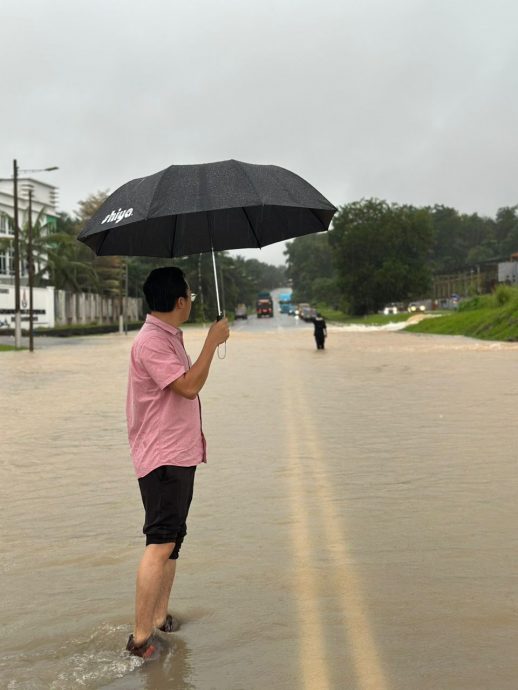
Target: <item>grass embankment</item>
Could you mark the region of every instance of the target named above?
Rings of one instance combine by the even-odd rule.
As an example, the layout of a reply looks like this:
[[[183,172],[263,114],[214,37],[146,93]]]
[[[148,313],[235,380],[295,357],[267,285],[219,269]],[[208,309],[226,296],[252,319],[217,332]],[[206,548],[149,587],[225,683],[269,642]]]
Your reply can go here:
[[[321,314],[326,321],[342,322],[349,318],[347,314],[339,310],[333,309],[333,308],[323,304],[317,304],[316,306],[317,312]]]
[[[507,286],[501,285],[490,295],[479,296],[460,304],[457,312],[436,318],[425,319],[417,324],[411,325],[404,329],[411,332],[446,335],[458,335],[488,340],[511,341],[518,341],[518,289]]]
[[[12,351],[26,349],[24,348],[17,348],[14,346],[8,345],[4,345],[0,344],[0,352],[7,351]]]

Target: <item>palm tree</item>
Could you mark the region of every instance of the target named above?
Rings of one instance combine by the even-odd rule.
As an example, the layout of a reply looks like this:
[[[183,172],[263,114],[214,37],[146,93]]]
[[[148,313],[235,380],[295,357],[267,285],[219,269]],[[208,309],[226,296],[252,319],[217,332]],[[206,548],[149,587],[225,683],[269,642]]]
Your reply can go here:
[[[45,220],[46,209],[42,208],[38,214],[32,228],[32,256],[35,268],[34,281],[36,287],[51,284],[57,289],[77,291],[96,291],[99,286],[99,278],[93,267],[92,262],[82,255],[82,247],[76,240],[71,228],[66,225],[60,224],[58,217],[58,226]],[[28,251],[28,233],[29,227],[27,222],[21,227],[19,236],[20,254],[22,265],[27,267],[29,262]],[[0,243],[0,251],[5,251],[11,248],[13,240],[9,238],[1,238]]]

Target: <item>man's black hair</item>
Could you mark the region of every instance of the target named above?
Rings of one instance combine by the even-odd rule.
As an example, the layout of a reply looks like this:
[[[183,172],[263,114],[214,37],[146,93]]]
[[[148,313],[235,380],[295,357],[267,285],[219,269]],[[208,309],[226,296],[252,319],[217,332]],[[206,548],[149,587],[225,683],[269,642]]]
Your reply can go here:
[[[187,298],[188,292],[188,285],[182,270],[176,267],[163,267],[152,270],[148,276],[143,286],[143,290],[150,310],[160,312],[170,312],[175,308],[178,298],[182,297]]]

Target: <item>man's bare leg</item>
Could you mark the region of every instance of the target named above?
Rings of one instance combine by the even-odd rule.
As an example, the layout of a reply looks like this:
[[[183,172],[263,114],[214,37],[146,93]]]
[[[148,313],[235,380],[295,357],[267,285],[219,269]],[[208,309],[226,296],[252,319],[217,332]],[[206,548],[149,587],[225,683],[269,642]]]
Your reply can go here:
[[[153,632],[155,611],[161,594],[165,574],[170,568],[167,564],[171,553],[174,548],[174,542],[164,544],[151,544],[146,547],[137,572],[136,593],[136,616],[134,632],[134,641],[136,646],[143,644]]]
[[[168,559],[167,563],[165,564],[161,586],[160,590],[160,594],[155,607],[154,618],[154,627],[161,627],[165,622],[168,610],[168,606],[170,595],[174,580],[176,569],[176,559]]]

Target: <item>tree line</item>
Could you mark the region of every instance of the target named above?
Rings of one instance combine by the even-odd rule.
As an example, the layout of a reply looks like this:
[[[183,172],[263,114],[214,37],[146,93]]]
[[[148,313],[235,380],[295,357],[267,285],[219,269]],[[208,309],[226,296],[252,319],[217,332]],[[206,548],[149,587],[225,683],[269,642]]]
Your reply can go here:
[[[494,218],[462,213],[453,208],[440,205],[421,207],[391,203],[377,199],[363,199],[340,207],[329,232],[301,237],[288,243],[285,253],[287,260],[287,275],[292,281],[295,300],[322,303],[355,315],[379,311],[386,303],[418,299],[429,295],[434,275],[458,272],[492,261],[509,260],[510,255],[518,251],[518,206],[500,208]]]
[[[148,274],[153,268],[170,265],[179,266],[185,273],[192,290],[199,295],[193,306],[191,320],[212,320],[217,312],[212,259],[211,254],[199,254],[182,258],[166,259],[143,257],[95,256],[87,246],[77,240],[77,236],[83,226],[108,196],[107,192],[100,191],[79,202],[78,209],[74,215],[62,212],[50,219],[42,211],[33,225],[33,259],[35,266],[35,286],[53,285],[56,289],[77,292],[92,292],[106,296],[122,298],[125,293],[126,269],[128,274],[128,296],[133,297],[143,297],[142,286]],[[232,312],[238,303],[253,304],[259,291],[273,289],[286,283],[285,268],[242,257],[232,257],[226,252],[217,252],[217,263],[221,306]],[[20,233],[20,255],[25,263],[27,256],[28,227],[24,224]],[[4,238],[0,240],[0,251],[11,248],[12,240]]]
[[[440,205],[424,207],[391,203],[377,199],[362,199],[340,207],[329,232],[301,237],[286,244],[287,267],[272,266],[254,259],[234,258],[223,252],[217,253],[221,301],[229,312],[239,303],[253,304],[258,291],[283,286],[290,278],[294,293],[294,301],[325,304],[358,315],[377,311],[389,302],[407,301],[428,296],[434,275],[462,271],[490,261],[508,260],[512,253],[518,252],[518,206],[500,208],[494,218],[462,213],[453,208]],[[58,289],[123,297],[127,265],[129,296],[142,297],[141,286],[152,267],[175,264],[183,269],[193,290],[200,295],[193,308],[193,318],[208,320],[217,312],[211,256],[207,254],[171,259],[131,257],[96,257],[89,248],[76,240],[80,229],[106,199],[108,192],[97,192],[80,201],[75,215],[60,212],[50,225],[42,212],[33,228],[33,254],[36,266],[35,283],[42,286],[50,283]],[[27,226],[20,233],[21,257],[27,257]],[[12,241],[7,238],[0,240],[0,250],[7,249]]]

